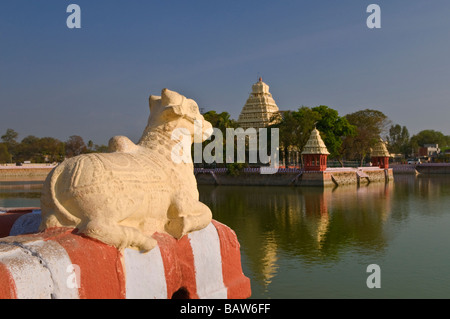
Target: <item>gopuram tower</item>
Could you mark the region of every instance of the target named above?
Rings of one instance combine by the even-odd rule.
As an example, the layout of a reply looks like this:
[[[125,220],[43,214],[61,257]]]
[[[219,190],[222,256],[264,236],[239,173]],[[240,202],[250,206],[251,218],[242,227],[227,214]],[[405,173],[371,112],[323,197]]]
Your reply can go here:
[[[252,85],[252,91],[243,108],[238,119],[239,126],[245,129],[250,128],[264,128],[274,123],[274,116],[279,115],[279,110],[269,90],[269,86],[263,82],[261,76],[258,82]]]

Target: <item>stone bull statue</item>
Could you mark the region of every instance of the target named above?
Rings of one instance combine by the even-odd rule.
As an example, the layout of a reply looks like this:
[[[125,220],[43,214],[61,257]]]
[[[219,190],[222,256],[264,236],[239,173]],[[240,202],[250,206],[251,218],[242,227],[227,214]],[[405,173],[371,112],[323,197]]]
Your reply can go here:
[[[150,250],[156,246],[156,240],[151,237],[155,232],[165,232],[178,239],[190,232],[202,229],[211,222],[212,215],[210,209],[200,201],[192,163],[177,163],[172,160],[171,154],[178,141],[172,139],[172,132],[177,128],[189,135],[192,144],[194,132],[194,122],[201,121],[203,140],[207,139],[212,132],[211,124],[205,120],[199,112],[196,102],[168,89],[164,89],[160,96],[149,96],[150,114],[147,127],[137,145],[124,136],[113,137],[109,142],[109,153],[98,153],[86,154],[67,159],[51,171],[44,184],[41,198],[42,220],[39,230],[55,227],[74,227],[80,233],[121,249],[132,247],[146,251]]]

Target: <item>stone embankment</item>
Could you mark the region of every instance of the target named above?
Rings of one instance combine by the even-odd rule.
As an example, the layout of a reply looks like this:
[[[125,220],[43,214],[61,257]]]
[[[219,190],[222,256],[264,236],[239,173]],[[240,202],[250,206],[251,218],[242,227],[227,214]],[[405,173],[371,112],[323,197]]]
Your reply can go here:
[[[0,165],[0,179],[11,178],[19,178],[21,177],[26,178],[41,177],[44,179],[56,165],[34,164],[26,164],[22,166]]]
[[[409,165],[403,164],[399,164],[397,165],[392,165],[393,173],[396,174],[415,175],[419,174],[419,173],[416,169],[416,165],[407,164]]]
[[[410,174],[414,175],[421,174],[450,174],[450,163],[423,163],[419,164],[404,164],[392,165],[393,170],[394,174]]]
[[[377,167],[361,167],[357,168],[328,168],[324,171],[308,171],[292,168],[281,168],[274,174],[262,174],[259,168],[250,168],[244,169],[234,176],[229,174],[226,169],[195,169],[194,172],[198,184],[217,185],[241,185],[264,186],[334,186],[356,184],[366,184],[372,182],[385,182],[393,180],[393,173],[392,169],[381,169]]]
[[[422,163],[424,164],[420,164],[416,165],[416,170],[421,174],[450,174],[450,163]]]

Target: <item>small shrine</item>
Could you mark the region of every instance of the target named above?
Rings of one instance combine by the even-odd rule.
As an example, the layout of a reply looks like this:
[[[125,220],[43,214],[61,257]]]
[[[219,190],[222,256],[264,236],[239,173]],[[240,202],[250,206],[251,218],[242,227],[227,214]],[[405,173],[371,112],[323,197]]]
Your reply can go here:
[[[390,154],[388,150],[387,149],[386,144],[380,137],[379,141],[372,150],[371,155],[371,160],[372,166],[377,166],[384,169],[388,169],[389,167],[389,162]]]
[[[305,146],[303,150],[302,154],[304,161],[304,165],[305,171],[325,171],[327,167],[327,158],[330,153],[329,153],[325,144],[323,141],[317,128],[314,128],[311,133],[310,137]]]

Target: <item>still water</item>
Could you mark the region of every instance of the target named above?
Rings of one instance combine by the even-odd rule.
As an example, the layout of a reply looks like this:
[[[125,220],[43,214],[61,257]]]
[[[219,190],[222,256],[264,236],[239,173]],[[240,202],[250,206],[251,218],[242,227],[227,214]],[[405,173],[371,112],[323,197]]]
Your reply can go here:
[[[388,184],[374,183],[362,187],[350,186],[332,189],[296,187],[273,187],[199,186],[200,200],[211,208],[214,218],[235,230],[241,245],[243,271],[251,280],[253,298],[450,298],[450,176],[395,176],[395,181]],[[23,206],[39,206],[40,185],[40,181],[14,182],[0,181],[0,207]],[[371,264],[379,264],[381,288],[368,289],[366,282],[369,274],[366,267]]]

